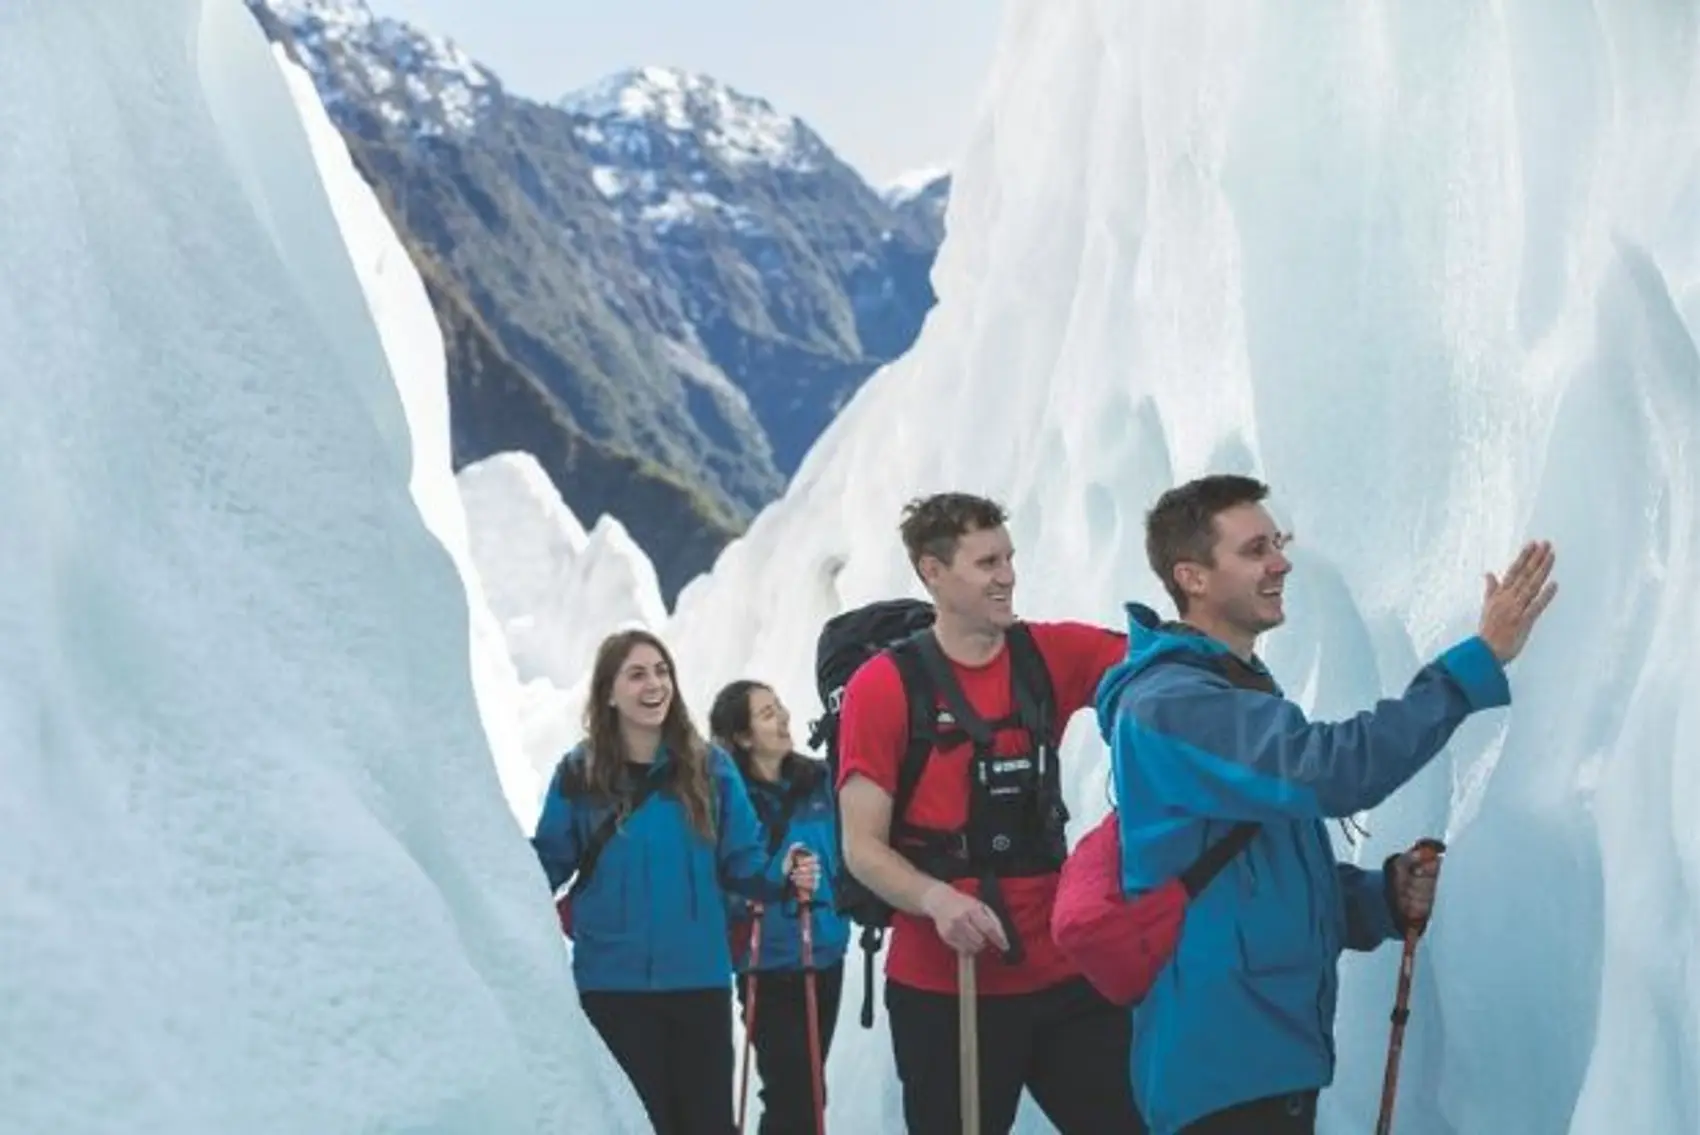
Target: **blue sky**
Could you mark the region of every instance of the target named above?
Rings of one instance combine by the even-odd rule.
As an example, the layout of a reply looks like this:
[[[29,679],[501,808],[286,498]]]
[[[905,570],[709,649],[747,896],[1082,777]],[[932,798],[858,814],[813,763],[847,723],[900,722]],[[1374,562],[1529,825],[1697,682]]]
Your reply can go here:
[[[705,72],[805,120],[844,158],[876,184],[918,167],[947,164],[968,134],[1001,24],[1002,0],[367,0],[373,10],[450,37],[499,76],[517,94],[548,100],[626,66],[655,63]]]

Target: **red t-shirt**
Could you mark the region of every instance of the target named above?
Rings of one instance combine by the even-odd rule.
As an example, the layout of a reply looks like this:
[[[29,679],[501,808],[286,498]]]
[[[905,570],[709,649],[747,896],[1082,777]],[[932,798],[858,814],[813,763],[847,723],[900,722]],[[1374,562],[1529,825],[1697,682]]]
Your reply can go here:
[[[861,666],[847,686],[839,719],[840,785],[858,773],[894,796],[908,732],[907,700],[896,664],[882,654]],[[1049,925],[1058,879],[1054,875],[1000,879],[1009,912],[1026,952],[1021,965],[1009,966],[993,946],[977,957],[977,989],[982,995],[1018,994],[1049,987],[1079,974],[1052,941]],[[1077,711],[1091,706],[1103,672],[1126,657],[1126,635],[1078,622],[1027,623],[1052,679],[1057,704],[1056,743]],[[886,970],[888,980],[922,990],[955,993],[957,984],[956,952],[942,941],[930,919],[899,912],[893,916]],[[968,763],[973,748],[965,741],[951,749],[931,752],[906,813],[908,823],[927,828],[956,831],[966,823],[969,797]],[[1008,646],[987,663],[976,668],[950,660],[966,701],[988,722],[1013,713]],[[998,753],[1015,756],[1027,746],[1019,728],[998,732]],[[952,882],[962,892],[978,895],[978,880],[965,879]]]

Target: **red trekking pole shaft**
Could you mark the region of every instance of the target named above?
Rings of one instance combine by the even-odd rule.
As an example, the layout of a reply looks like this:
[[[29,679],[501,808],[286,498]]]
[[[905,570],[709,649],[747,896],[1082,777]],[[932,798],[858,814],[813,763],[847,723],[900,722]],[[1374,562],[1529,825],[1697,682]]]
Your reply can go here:
[[[751,1047],[756,1016],[758,986],[757,979],[757,969],[759,965],[763,907],[757,903],[753,908],[753,916],[750,937],[750,957],[749,970],[746,976],[746,1006],[742,1060],[740,1076],[737,1128],[739,1135],[743,1135],[745,1128],[746,1110],[751,1058]]]
[[[1427,918],[1406,928],[1394,1010],[1391,1016],[1392,1026],[1376,1135],[1390,1135],[1405,1028],[1409,1015],[1409,999],[1413,976],[1416,947],[1427,926]],[[1419,862],[1434,864],[1438,885],[1438,874],[1445,848],[1439,840],[1423,839],[1411,849]]]
[[[807,1017],[807,1027],[816,1135],[825,1135],[823,1070],[817,997],[816,976],[813,965],[812,930],[812,892],[805,891],[800,894],[800,931]]]

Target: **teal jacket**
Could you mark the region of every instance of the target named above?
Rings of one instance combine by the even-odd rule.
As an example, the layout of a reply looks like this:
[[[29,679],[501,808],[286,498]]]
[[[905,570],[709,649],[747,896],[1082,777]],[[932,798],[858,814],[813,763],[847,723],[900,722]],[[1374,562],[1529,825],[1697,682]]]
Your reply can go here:
[[[573,902],[573,968],[580,991],[654,991],[727,988],[731,979],[725,899],[728,891],[771,902],[783,897],[785,844],[771,857],[743,780],[729,756],[718,747],[710,747],[711,776],[716,790],[715,840],[706,840],[691,827],[685,808],[670,788],[657,791],[628,817],[604,849],[589,882]],[[546,797],[532,842],[552,890],[572,880],[587,841],[613,805],[611,801],[564,793],[559,768]],[[664,776],[673,757],[663,750],[650,774]],[[584,761],[582,746],[564,756],[562,766]]]
[[[1475,636],[1458,643],[1420,671],[1404,693],[1340,723],[1311,722],[1285,697],[1231,685],[1216,663],[1227,647],[1197,632],[1163,623],[1144,606],[1130,605],[1129,656],[1102,679],[1096,699],[1100,729],[1111,750],[1125,893],[1143,892],[1177,876],[1202,850],[1242,820],[1262,824],[1255,838],[1188,907],[1175,955],[1135,1014],[1131,1075],[1136,1098],[1154,1135],[1169,1135],[1205,1115],[1255,1098],[1326,1087],[1333,1079],[1338,956],[1343,949],[1370,950],[1401,933],[1384,873],[1337,863],[1323,820],[1372,808],[1425,767],[1469,713],[1510,703],[1506,674],[1485,643]]]
[[[819,859],[820,885],[812,911],[812,959],[815,969],[828,968],[841,962],[849,941],[849,923],[835,910],[832,882],[839,867],[836,799],[825,763],[794,755],[784,761],[777,784],[749,778],[746,783],[770,847],[785,848],[801,842]],[[758,972],[801,969],[802,963],[800,916],[794,899],[763,905]],[[751,903],[740,895],[729,896],[734,966],[741,973],[749,970]]]

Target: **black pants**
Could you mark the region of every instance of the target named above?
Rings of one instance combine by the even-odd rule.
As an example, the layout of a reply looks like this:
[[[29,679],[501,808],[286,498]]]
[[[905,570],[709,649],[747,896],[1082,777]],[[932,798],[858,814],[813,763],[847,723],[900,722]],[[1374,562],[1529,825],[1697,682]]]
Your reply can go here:
[[[1131,1014],[1105,1001],[1083,978],[1030,994],[980,998],[977,1006],[980,1106],[983,1135],[1006,1135],[1013,1125],[1024,1086],[1061,1135],[1144,1135],[1146,1130],[1132,1099],[1130,1071]],[[887,981],[885,998],[909,1135],[957,1135],[961,1133],[957,996],[910,989]]]
[[[774,971],[759,973],[756,978],[756,1013],[752,1041],[761,1082],[762,1117],[757,1135],[814,1135],[816,1128],[807,1026],[806,989],[802,971]],[[837,1021],[844,969],[841,963],[816,972],[816,993],[824,1087],[824,1068]],[[739,1002],[747,1016],[748,979],[738,978]]]
[[[580,999],[587,1016],[632,1083],[647,1112],[656,1135],[731,1135],[734,1129],[732,1090],[733,1062],[731,995],[729,988],[671,992],[581,992]]]
[[[1256,1100],[1211,1114],[1185,1127],[1181,1135],[1314,1135],[1318,1092],[1308,1091]]]

